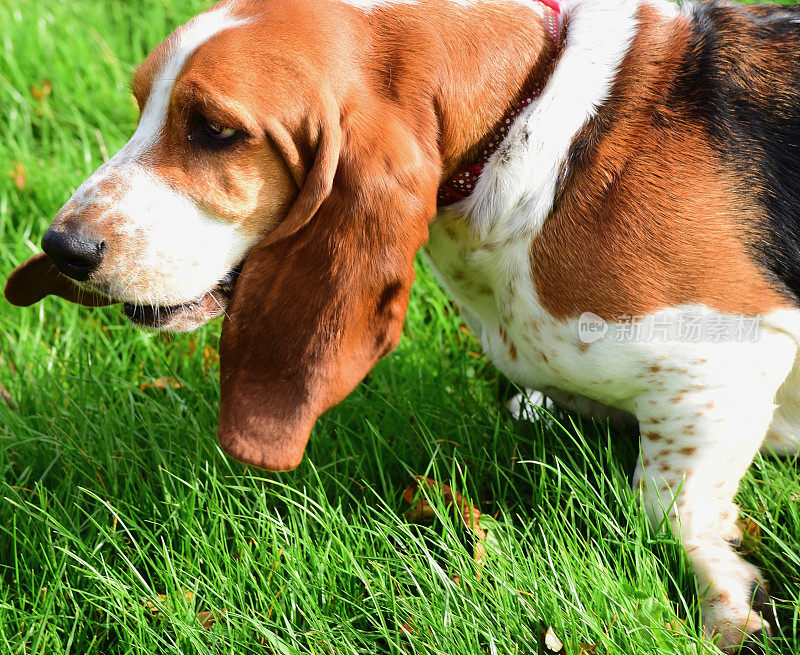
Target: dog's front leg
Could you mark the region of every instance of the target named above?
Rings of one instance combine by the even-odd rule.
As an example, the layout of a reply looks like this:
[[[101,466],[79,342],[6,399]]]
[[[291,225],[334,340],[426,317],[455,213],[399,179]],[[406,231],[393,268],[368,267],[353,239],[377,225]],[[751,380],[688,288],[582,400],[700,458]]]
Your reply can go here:
[[[697,577],[705,635],[719,635],[719,645],[733,653],[746,637],[763,629],[772,630],[760,570],[740,557],[733,548],[740,536],[736,523],[738,510],[733,500],[741,479],[761,445],[774,414],[776,393],[789,372],[795,357],[796,344],[784,334],[764,328],[758,342],[715,344],[662,357],[650,367],[649,390],[636,400],[636,412],[641,432],[641,453],[633,485],[641,490],[647,511],[656,523],[667,517],[674,532],[680,536]]]

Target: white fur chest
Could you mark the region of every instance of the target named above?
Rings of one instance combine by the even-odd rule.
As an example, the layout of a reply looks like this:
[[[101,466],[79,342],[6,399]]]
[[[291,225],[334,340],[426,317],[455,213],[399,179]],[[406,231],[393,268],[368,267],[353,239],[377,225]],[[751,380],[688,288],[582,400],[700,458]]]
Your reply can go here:
[[[521,385],[542,389],[558,389],[598,397],[598,389],[604,389],[601,400],[617,406],[625,406],[632,390],[616,376],[606,374],[608,359],[602,348],[592,348],[579,338],[577,322],[557,320],[540,304],[531,273],[530,239],[523,236],[499,242],[476,240],[466,221],[445,213],[440,215],[430,228],[430,239],[425,251],[438,278],[457,303],[466,322],[494,364],[510,378]]]
[[[659,333],[666,325],[674,332],[686,318],[709,327],[737,325],[735,316],[721,314],[701,305],[677,306],[637,318],[635,333],[628,330],[625,323],[602,323],[608,333],[598,340],[581,335],[581,317],[561,321],[549,313],[539,300],[531,268],[531,236],[513,237],[501,242],[477,240],[467,221],[456,215],[441,212],[430,226],[430,239],[424,251],[439,280],[458,305],[460,313],[490,359],[507,376],[520,385],[545,392],[558,391],[580,395],[635,414],[643,399],[654,389],[674,388],[678,392],[671,400],[692,389],[704,386],[696,381],[706,377],[729,376],[731,362],[752,359],[761,376],[765,373],[759,360],[785,350],[781,357],[791,364],[800,338],[800,311],[787,309],[754,319],[741,318],[756,330],[750,335],[695,339],[688,335],[665,339]],[[686,375],[696,380],[687,386]]]
[[[475,238],[466,222],[447,214],[441,214],[430,228],[430,238],[425,251],[437,277],[453,298],[471,331],[480,341],[485,352],[502,371],[516,381],[540,388],[550,381],[549,356],[540,351],[531,363],[527,361],[527,348],[523,348],[523,360],[520,362],[520,349],[518,343],[525,325],[532,332],[546,314],[537,301],[531,278],[525,239],[497,244],[482,242]],[[526,296],[527,303],[520,303],[520,296]],[[541,344],[543,352],[550,344]]]

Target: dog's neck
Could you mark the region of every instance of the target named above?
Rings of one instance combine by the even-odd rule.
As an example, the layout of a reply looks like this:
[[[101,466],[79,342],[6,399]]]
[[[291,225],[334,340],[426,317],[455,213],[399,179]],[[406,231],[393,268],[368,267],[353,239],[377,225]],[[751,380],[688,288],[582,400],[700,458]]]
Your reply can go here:
[[[370,12],[366,19],[374,39],[368,58],[370,69],[380,71],[384,80],[383,84],[399,103],[408,106],[410,114],[420,117],[420,102],[431,103],[438,129],[438,147],[444,180],[474,159],[491,139],[510,108],[543,79],[557,48],[544,23],[549,12],[540,0],[498,0],[494,2],[467,3],[443,0],[436,3],[387,3]]]
[[[443,177],[437,196],[437,207],[446,207],[464,199],[472,193],[484,168],[505,139],[515,122],[540,95],[552,69],[552,65],[561,48],[561,33],[563,14],[558,0],[533,0],[540,3],[543,14],[543,26],[552,43],[551,50],[555,53],[551,61],[537,66],[538,71],[533,82],[527,85],[509,107],[479,148],[475,155],[448,177]]]
[[[443,180],[447,180],[457,171],[478,161],[485,150],[497,145],[501,139],[502,124],[546,78],[558,46],[544,20],[554,16],[537,0],[499,4],[480,3],[467,7],[453,3],[443,3],[455,6],[456,20],[461,22],[460,29],[445,19],[434,28],[442,29],[442,42],[447,51],[447,65],[440,68],[436,98],[440,127],[440,150],[442,161]]]

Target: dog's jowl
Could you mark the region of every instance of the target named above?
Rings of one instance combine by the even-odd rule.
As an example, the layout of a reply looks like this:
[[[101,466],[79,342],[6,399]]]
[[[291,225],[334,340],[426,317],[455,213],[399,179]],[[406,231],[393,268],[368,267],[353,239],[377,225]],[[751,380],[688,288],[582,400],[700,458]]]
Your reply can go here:
[[[347,395],[400,337],[414,275],[413,258],[422,249],[495,364],[513,380],[583,410],[636,417],[642,448],[633,484],[655,522],[666,518],[685,546],[698,581],[705,633],[733,652],[752,634],[777,629],[759,570],[739,556],[735,492],[755,453],[792,454],[800,447],[800,300],[800,11],[716,2],[674,4],[666,0],[226,0],[175,31],[140,66],[132,84],[142,117],[129,143],[82,185],[51,222],[40,255],[19,267],[7,281],[7,299],[29,305],[50,293],[90,305],[122,303],[129,320],[150,328],[187,331],[223,314],[220,439],[231,456],[263,468],[285,470],[298,466],[315,419]]]

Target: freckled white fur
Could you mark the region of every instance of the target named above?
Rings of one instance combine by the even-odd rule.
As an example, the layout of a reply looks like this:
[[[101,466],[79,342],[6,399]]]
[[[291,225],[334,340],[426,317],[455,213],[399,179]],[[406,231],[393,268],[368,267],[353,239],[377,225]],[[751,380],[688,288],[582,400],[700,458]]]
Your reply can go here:
[[[740,479],[761,447],[793,453],[800,445],[800,366],[795,366],[800,340],[800,311],[782,312],[762,318],[758,341],[698,342],[652,340],[632,343],[605,338],[588,345],[579,340],[578,320],[557,321],[541,306],[531,279],[528,239],[515,240],[489,251],[470,240],[472,232],[464,222],[441,217],[433,223],[427,251],[438,276],[453,297],[491,360],[516,383],[544,393],[534,394],[531,402],[550,409],[549,397],[563,407],[610,420],[616,429],[630,429],[629,414],[640,420],[641,452],[634,485],[641,490],[646,510],[657,525],[664,516],[681,537],[698,578],[706,634],[722,634],[723,646],[741,641],[742,631],[752,632],[761,628],[761,617],[750,609],[753,583],[763,582],[759,570],[741,558],[727,541],[736,538],[738,511],[733,502]],[[703,306],[686,306],[645,318],[644,323],[682,312],[712,318],[719,314]],[[510,408],[537,420],[543,415],[525,408],[519,397]]]
[[[199,15],[172,35],[167,59],[154,77],[150,94],[136,131],[130,140],[109,162],[98,169],[76,192],[65,208],[69,213],[80,212],[91,206],[97,211],[95,220],[105,222],[109,245],[103,265],[93,280],[105,286],[109,294],[119,299],[142,304],[171,305],[192,300],[214,287],[225,274],[243,258],[256,241],[256,237],[211,214],[192,199],[148,172],[149,156],[162,134],[173,87],[188,59],[198,47],[219,33],[246,23],[230,14],[230,5],[223,6]]]
[[[503,143],[490,159],[472,194],[459,203],[458,211],[470,216],[476,234],[494,241],[538,231],[551,209],[559,175],[575,134],[596,114],[598,108],[607,98],[619,67],[629,47],[636,29],[635,13],[640,0],[570,0],[563,9],[569,28],[565,35],[564,49],[550,78],[540,96],[515,122]]]
[[[547,398],[583,413],[589,412],[630,425],[624,414],[636,416],[641,430],[641,455],[634,481],[649,514],[657,522],[664,518],[681,537],[699,580],[705,632],[721,634],[723,647],[739,642],[743,634],[761,628],[761,617],[750,609],[752,585],[761,579],[759,570],[739,557],[727,540],[737,537],[735,495],[740,480],[760,447],[793,453],[800,445],[800,365],[795,365],[800,341],[800,310],[782,311],[763,318],[756,341],[618,340],[606,337],[588,345],[579,339],[578,320],[557,321],[541,306],[531,273],[530,244],[551,209],[557,176],[574,135],[605,99],[634,34],[636,1],[572,0],[566,38],[569,47],[539,101],[520,117],[481,177],[473,196],[441,213],[432,224],[426,252],[439,279],[452,296],[489,357],[509,377],[522,386],[541,391],[532,400],[547,404]],[[645,318],[645,326],[682,312],[712,318],[720,315],[703,306],[676,307]],[[666,22],[678,13],[663,2],[659,10]],[[524,398],[512,401],[512,410],[524,412]]]

